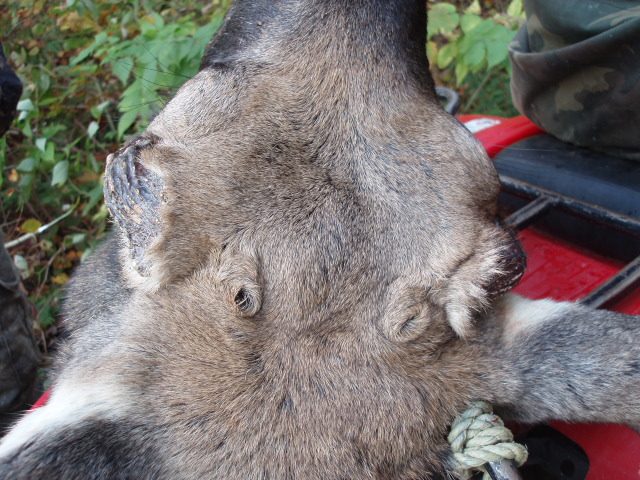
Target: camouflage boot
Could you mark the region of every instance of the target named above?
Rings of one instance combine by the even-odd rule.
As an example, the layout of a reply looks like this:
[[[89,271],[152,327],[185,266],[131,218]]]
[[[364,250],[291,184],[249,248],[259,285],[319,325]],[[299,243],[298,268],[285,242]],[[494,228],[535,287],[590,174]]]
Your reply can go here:
[[[37,398],[39,394],[38,367],[42,356],[33,336],[33,328],[34,308],[19,289],[19,276],[7,251],[4,246],[4,237],[0,231],[0,435],[5,432],[3,427],[16,418],[15,412],[28,408]],[[22,91],[22,83],[8,65],[0,43],[0,136],[4,134],[9,127],[14,116],[17,103]]]
[[[516,108],[544,130],[565,141],[577,145],[601,150],[612,154],[640,160],[640,3],[636,0],[619,0],[612,2],[597,0],[524,0],[527,22],[520,30],[509,47],[509,52],[513,71],[511,83],[512,96]]]
[[[41,354],[33,335],[34,309],[32,305],[19,290],[19,276],[7,251],[4,247],[4,237],[0,232],[0,427],[4,426],[17,417],[14,413],[29,407],[37,398],[40,392],[37,370],[41,359]]]

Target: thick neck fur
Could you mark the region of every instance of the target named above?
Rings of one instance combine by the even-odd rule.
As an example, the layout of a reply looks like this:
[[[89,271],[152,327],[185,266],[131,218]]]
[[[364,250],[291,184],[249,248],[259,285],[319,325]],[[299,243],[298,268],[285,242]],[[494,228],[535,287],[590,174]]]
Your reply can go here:
[[[261,0],[255,1],[237,0],[231,8],[223,25],[208,47],[201,65],[202,69],[239,62],[250,63],[254,59],[260,58],[261,63],[268,59],[277,64],[302,62],[305,66],[311,58],[321,74],[321,69],[345,69],[354,73],[366,66],[370,77],[379,77],[372,72],[409,76],[430,90],[432,82],[428,74],[428,63],[425,53],[426,31],[426,17],[425,2],[418,0],[406,0],[395,2],[384,0]]]

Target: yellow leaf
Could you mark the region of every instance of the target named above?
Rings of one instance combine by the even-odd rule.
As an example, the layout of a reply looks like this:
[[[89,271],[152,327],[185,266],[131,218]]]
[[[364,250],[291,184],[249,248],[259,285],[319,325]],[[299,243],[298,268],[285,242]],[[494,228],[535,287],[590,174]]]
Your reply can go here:
[[[62,285],[69,281],[69,277],[66,273],[62,273],[53,277],[52,280],[53,283],[58,285]]]
[[[71,11],[64,14],[55,21],[62,31],[68,30],[72,32],[77,32],[84,29],[89,28],[95,25],[95,22],[88,18],[83,16],[82,18],[77,11]]]
[[[426,46],[427,56],[429,60],[429,62],[433,64],[436,60],[438,51],[438,45],[433,41],[428,41]]]
[[[45,0],[39,0],[35,2],[32,13],[34,15],[38,15],[42,10],[45,3]]]
[[[100,179],[100,175],[92,171],[87,171],[80,176],[76,178],[76,182],[82,184],[89,182],[93,182],[98,180]]]
[[[21,225],[20,230],[24,233],[33,233],[37,231],[42,225],[42,223],[36,219],[31,218],[27,220]]]

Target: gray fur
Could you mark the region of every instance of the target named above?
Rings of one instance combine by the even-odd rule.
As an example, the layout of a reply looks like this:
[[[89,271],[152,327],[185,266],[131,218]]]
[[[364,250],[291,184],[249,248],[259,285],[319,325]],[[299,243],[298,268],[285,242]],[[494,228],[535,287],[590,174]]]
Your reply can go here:
[[[69,292],[66,309],[71,338],[54,384],[52,402],[19,423],[0,447],[1,478],[332,479],[433,479],[447,476],[449,450],[445,438],[449,422],[473,400],[486,399],[515,419],[534,422],[557,419],[638,422],[640,385],[637,319],[575,306],[534,303],[509,295],[494,300],[492,292],[506,290],[521,273],[514,237],[495,221],[498,178],[480,143],[438,106],[424,53],[425,3],[417,0],[293,0],[237,1],[205,55],[201,71],[180,90],[145,133],[107,160],[106,202],[120,224],[114,238],[79,272]],[[529,315],[537,319],[530,326],[519,321]],[[625,373],[618,384],[606,376]],[[127,194],[144,204],[127,204]]]

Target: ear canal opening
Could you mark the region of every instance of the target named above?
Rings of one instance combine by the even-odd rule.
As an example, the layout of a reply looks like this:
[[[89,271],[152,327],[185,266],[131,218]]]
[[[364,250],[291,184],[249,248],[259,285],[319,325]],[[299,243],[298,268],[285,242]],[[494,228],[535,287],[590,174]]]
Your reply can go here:
[[[246,316],[253,316],[258,312],[261,306],[261,299],[260,290],[257,285],[242,285],[237,291],[234,297],[234,303],[241,315]]]
[[[251,310],[253,306],[253,302],[249,293],[243,288],[241,288],[236,295],[234,299],[235,304],[237,305],[239,309],[245,312]]]

